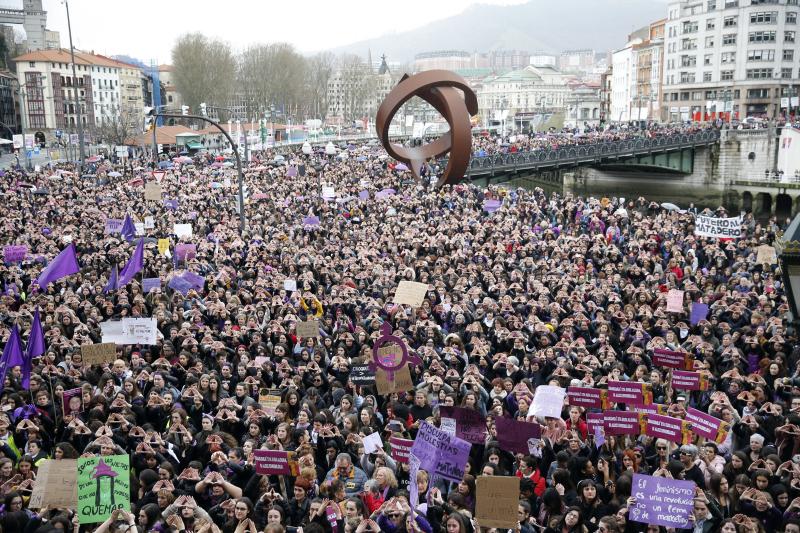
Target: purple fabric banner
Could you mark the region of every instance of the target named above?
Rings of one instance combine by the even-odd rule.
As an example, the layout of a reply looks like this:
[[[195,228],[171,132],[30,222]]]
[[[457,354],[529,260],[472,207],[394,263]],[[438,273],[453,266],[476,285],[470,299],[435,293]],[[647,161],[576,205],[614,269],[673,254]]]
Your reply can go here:
[[[421,468],[428,471],[434,475],[450,481],[460,482],[464,474],[464,468],[468,459],[471,448],[471,444],[457,437],[450,435],[423,421],[411,449],[411,454],[419,460]]]
[[[709,311],[709,306],[706,304],[698,302],[693,302],[692,305],[690,315],[690,322],[693,326],[697,324],[701,321],[706,319]]]
[[[629,510],[629,520],[648,524],[680,529],[689,527],[689,515],[693,510],[695,490],[696,484],[691,481],[683,481],[634,473],[632,495],[637,501]]]
[[[28,247],[25,245],[9,245],[4,247],[4,261],[7,263],[19,262],[24,260],[28,252]]]
[[[302,220],[304,226],[319,226],[320,222],[319,218],[316,216],[310,216],[303,218],[303,222]]]
[[[441,416],[455,419],[456,423],[456,436],[468,442],[475,444],[485,444],[487,435],[486,420],[479,412],[473,409],[458,407],[448,407],[442,406],[440,409]]]
[[[498,441],[501,449],[510,452],[527,454],[531,453],[531,445],[536,446],[541,436],[541,426],[537,423],[532,423],[519,421],[504,417],[496,417],[495,422]]]

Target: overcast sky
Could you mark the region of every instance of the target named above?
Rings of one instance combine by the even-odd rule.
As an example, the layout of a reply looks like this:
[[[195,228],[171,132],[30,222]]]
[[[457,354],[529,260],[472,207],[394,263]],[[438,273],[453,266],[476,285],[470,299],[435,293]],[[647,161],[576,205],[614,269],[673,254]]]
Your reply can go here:
[[[147,63],[152,59],[162,63],[170,63],[170,52],[176,38],[181,34],[197,31],[227,40],[237,51],[251,44],[282,41],[292,43],[302,52],[309,53],[391,33],[408,30],[457,13],[476,3],[505,5],[524,3],[520,0],[402,0],[391,3],[385,0],[347,0],[338,2],[327,0],[215,0],[178,1],[174,0],[70,0],[70,8],[74,45],[78,48],[107,55],[124,54],[138,58]],[[69,48],[65,7],[61,0],[44,0],[48,29],[60,31],[62,47]],[[0,0],[0,7],[21,6],[21,0]],[[391,12],[390,5],[402,5],[401,12]]]

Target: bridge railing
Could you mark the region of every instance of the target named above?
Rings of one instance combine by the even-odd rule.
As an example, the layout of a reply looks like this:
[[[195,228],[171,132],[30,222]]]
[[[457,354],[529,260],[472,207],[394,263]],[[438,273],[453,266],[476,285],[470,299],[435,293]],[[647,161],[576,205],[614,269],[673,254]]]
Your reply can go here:
[[[585,163],[594,163],[613,158],[633,156],[716,143],[719,139],[719,133],[716,129],[697,132],[668,135],[649,138],[640,138],[558,147],[550,147],[512,153],[492,154],[480,157],[473,155],[468,170],[468,175],[473,175],[531,169],[554,166],[569,166]],[[444,159],[440,163],[444,165],[448,162]]]

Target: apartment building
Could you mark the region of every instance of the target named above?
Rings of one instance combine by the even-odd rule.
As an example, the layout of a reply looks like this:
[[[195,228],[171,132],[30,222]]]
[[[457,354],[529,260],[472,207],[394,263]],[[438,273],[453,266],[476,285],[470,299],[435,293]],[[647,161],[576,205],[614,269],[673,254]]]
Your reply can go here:
[[[610,89],[609,120],[614,121],[646,120],[651,121],[664,120],[664,114],[661,109],[662,103],[662,85],[664,50],[665,18],[637,30],[630,34],[624,47],[612,53],[612,67]]]
[[[747,117],[773,118],[796,111],[795,87],[799,78],[800,41],[798,37],[798,0],[674,0],[669,2],[665,36],[664,103],[669,120],[686,120],[743,119]]]

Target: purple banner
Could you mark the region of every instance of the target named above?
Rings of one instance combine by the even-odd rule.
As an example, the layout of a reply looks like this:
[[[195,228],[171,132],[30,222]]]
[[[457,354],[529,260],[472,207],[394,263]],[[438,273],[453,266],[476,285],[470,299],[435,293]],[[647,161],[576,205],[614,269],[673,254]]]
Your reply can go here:
[[[693,302],[692,305],[690,315],[690,322],[693,326],[697,324],[701,321],[706,319],[709,311],[709,306],[706,304],[698,302]]]
[[[28,247],[25,245],[10,245],[4,247],[4,261],[7,263],[19,262],[24,260],[28,252]]]
[[[121,232],[124,221],[121,219],[106,219],[105,224],[105,228],[104,230],[105,234],[117,234]]]
[[[652,394],[646,394],[646,384],[641,382],[619,381],[608,381],[608,401],[612,403],[620,403],[640,405],[646,405],[652,402]]]
[[[604,392],[603,390],[594,388],[576,387],[568,387],[567,394],[569,405],[600,409],[605,407],[603,400]]]
[[[614,435],[627,434],[639,435],[641,432],[640,413],[629,411],[605,411],[603,414],[603,424],[606,435]]]
[[[453,418],[456,422],[456,436],[468,442],[475,444],[485,444],[487,435],[486,420],[479,412],[473,409],[458,407],[449,407],[441,406],[440,411],[441,417]]]
[[[360,200],[364,201],[369,200],[370,196],[370,194],[368,190],[363,190],[359,192],[358,196]]]
[[[690,354],[683,352],[664,349],[655,349],[652,359],[653,365],[676,369],[684,369],[691,368],[693,364],[693,359]]]
[[[320,221],[318,217],[316,216],[310,216],[303,218],[302,222],[304,226],[318,226],[320,225]]]
[[[541,436],[541,426],[537,423],[531,423],[519,421],[503,417],[496,417],[495,422],[498,441],[501,449],[510,452],[527,454],[531,453],[531,446],[536,446]]]
[[[183,243],[175,245],[175,256],[177,261],[184,261],[192,259],[196,257],[196,244],[187,244]]]
[[[501,207],[502,203],[500,200],[492,199],[486,199],[483,203],[483,210],[489,213],[493,213]]]
[[[143,284],[143,291],[146,295],[153,289],[161,288],[161,279],[157,277],[153,278],[145,278],[142,280]]]
[[[471,448],[471,444],[457,437],[450,435],[423,421],[410,451],[419,460],[421,469],[429,471],[435,476],[451,481],[460,482],[464,474],[464,470]]]
[[[708,387],[708,383],[706,379],[704,379],[700,372],[687,371],[681,370],[672,370],[672,387],[677,390],[688,390],[692,391],[699,390],[706,390]]]
[[[294,459],[294,452],[290,452],[278,450],[268,450],[258,449],[253,451],[254,455],[255,470],[258,474],[265,475],[297,475],[298,471],[298,464]]]
[[[645,434],[655,438],[662,438],[675,443],[684,443],[683,420],[679,418],[655,414],[646,415]]]
[[[727,435],[730,425],[715,417],[691,407],[687,407],[686,414],[684,420],[690,423],[690,430],[697,435],[706,439],[717,442],[724,441]]]
[[[651,476],[640,474],[633,474],[633,481],[632,496],[636,499],[636,503],[629,509],[628,519],[633,521],[672,528],[688,528],[690,523],[688,518],[693,509],[696,483],[689,481],[681,481],[668,478]]]

